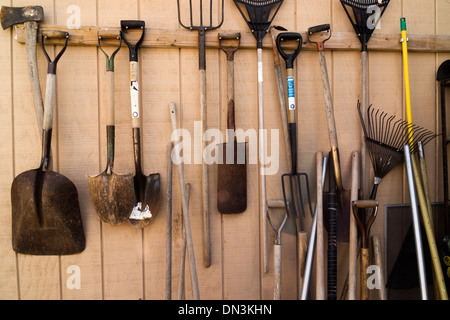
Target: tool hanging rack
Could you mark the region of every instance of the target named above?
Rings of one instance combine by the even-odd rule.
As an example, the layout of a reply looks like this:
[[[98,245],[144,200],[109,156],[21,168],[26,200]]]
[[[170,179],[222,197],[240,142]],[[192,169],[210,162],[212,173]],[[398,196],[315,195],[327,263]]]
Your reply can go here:
[[[182,29],[176,30],[164,30],[160,29],[146,28],[145,32],[146,36],[140,47],[181,48],[197,48],[198,44],[198,37],[196,33],[192,33],[187,30]],[[40,25],[40,30],[59,30],[69,32],[70,38],[68,45],[83,46],[98,46],[98,31],[116,33],[120,31],[120,27],[102,27],[84,26],[79,29],[69,29],[65,26],[45,25]],[[411,52],[450,52],[450,35],[428,35],[408,34],[408,50]],[[361,51],[361,46],[359,39],[355,36],[354,32],[333,32],[333,36],[327,42],[327,50],[352,51]],[[372,51],[384,51],[401,52],[401,44],[398,40],[398,34],[386,34],[378,33],[372,35],[370,43],[368,45],[368,49]],[[254,37],[250,31],[240,31],[242,35],[240,49],[252,49],[256,48]],[[219,48],[219,41],[216,33],[206,33],[206,48]],[[14,39],[23,45],[25,42],[25,29],[23,25],[16,25],[14,33]],[[307,42],[307,31],[299,31],[303,38],[302,50],[316,50],[315,45]],[[272,39],[267,37],[263,39],[263,49],[272,49]],[[105,40],[103,46],[116,46],[114,40]],[[63,44],[62,40],[54,39],[49,39],[48,44]],[[219,32],[232,32],[233,30],[222,30]]]

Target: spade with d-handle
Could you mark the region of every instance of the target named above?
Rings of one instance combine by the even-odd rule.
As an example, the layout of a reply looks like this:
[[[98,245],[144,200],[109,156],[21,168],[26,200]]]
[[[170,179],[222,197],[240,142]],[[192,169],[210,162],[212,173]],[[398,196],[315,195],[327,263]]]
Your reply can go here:
[[[288,204],[288,189],[287,185],[289,185],[289,191],[293,210],[296,219],[298,233],[302,230],[300,218],[300,211],[303,217],[306,211],[304,205],[304,201],[302,193],[302,185],[304,185],[306,190],[309,211],[312,216],[313,211],[310,196],[308,177],[306,173],[301,173],[297,171],[297,150],[297,125],[295,120],[296,106],[294,79],[294,61],[300,52],[302,47],[302,37],[300,33],[292,32],[283,32],[278,34],[276,41],[278,51],[286,62],[287,80],[288,104],[289,114],[288,112],[289,135],[291,151],[291,164],[292,171],[282,175],[282,187],[286,210],[290,210]],[[293,51],[287,49],[286,44],[294,42],[296,44]]]
[[[135,168],[134,185],[136,200],[134,207],[128,221],[134,226],[141,229],[148,225],[153,219],[158,210],[160,195],[160,173],[154,173],[147,176],[143,174],[141,163],[141,126],[140,115],[138,75],[138,50],[143,40],[145,32],[145,22],[138,20],[121,20],[121,37],[129,47],[130,65],[130,89],[131,101],[132,121],[133,139]],[[134,45],[126,38],[130,36],[131,30],[140,30],[140,38]]]
[[[85,249],[85,238],[76,186],[66,177],[59,173],[49,170],[53,115],[53,111],[55,100],[56,78],[56,65],[66,49],[69,37],[68,32],[54,31],[44,31],[41,36],[41,43],[45,56],[48,61],[48,68],[44,109],[42,144],[42,155],[40,167],[36,169],[23,172],[14,179],[11,190],[12,216],[12,243],[14,251],[24,254],[39,255],[64,255],[80,253]],[[45,49],[44,40],[50,37],[66,39],[63,47],[52,62]]]

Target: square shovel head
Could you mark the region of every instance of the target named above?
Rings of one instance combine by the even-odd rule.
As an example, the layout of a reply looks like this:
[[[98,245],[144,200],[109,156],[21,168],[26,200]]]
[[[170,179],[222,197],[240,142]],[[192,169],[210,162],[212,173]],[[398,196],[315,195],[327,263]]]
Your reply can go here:
[[[85,239],[80,210],[77,190],[74,184],[64,176],[58,173],[50,171],[43,172],[39,169],[23,172],[14,179],[11,190],[12,208],[12,243],[14,251],[24,254],[39,255],[66,255],[80,253],[85,249]],[[37,179],[41,180],[40,184]]]
[[[218,165],[218,178],[217,201],[217,207],[219,212],[223,214],[240,213],[244,212],[247,207],[247,183],[246,160],[246,143],[229,142],[227,143],[218,145],[218,158],[222,161]]]

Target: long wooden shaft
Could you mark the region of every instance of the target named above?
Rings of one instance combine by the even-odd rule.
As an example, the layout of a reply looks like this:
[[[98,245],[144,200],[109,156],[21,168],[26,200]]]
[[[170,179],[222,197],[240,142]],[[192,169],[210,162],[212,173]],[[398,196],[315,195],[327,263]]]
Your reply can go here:
[[[180,188],[182,196],[183,214],[186,236],[190,267],[191,277],[191,281],[193,288],[193,295],[195,300],[199,300],[200,298],[198,283],[197,272],[195,258],[193,241],[190,221],[188,199],[185,185],[184,172],[184,167],[179,156],[179,153],[175,151],[176,163],[178,163],[179,177]],[[172,125],[173,131],[177,130],[176,110],[174,102],[169,104]],[[181,143],[176,135],[175,144]]]

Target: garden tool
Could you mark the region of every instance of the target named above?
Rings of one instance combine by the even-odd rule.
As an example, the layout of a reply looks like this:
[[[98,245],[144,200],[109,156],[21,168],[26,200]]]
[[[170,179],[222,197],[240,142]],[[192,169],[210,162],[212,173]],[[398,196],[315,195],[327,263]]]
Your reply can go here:
[[[194,299],[199,301],[200,297],[198,283],[197,272],[195,258],[193,241],[190,222],[189,209],[189,202],[184,176],[184,167],[182,161],[180,157],[179,151],[174,150],[172,157],[175,156],[174,162],[178,165],[180,189],[182,197],[183,218],[184,228],[186,234],[187,246],[189,258],[191,276],[191,280]],[[175,103],[171,102],[169,105],[169,109],[173,131],[176,132],[177,128],[176,108]],[[179,141],[179,135],[173,135],[174,139],[174,149],[180,144],[181,148],[177,150],[182,150],[182,142]]]
[[[41,45],[48,63],[48,67],[44,111],[42,141],[42,156],[41,163],[39,168],[21,173],[14,179],[11,189],[12,219],[12,243],[14,251],[24,254],[41,255],[64,255],[80,253],[84,250],[86,244],[77,191],[76,187],[65,175],[49,170],[51,140],[52,134],[53,111],[55,99],[56,77],[57,64],[67,47],[69,36],[68,32],[54,31],[44,31],[41,36]],[[64,38],[65,42],[61,50],[52,61],[45,50],[44,42],[48,37]]]
[[[368,79],[368,56],[367,45],[369,40],[378,24],[390,1],[391,0],[340,0],[341,3],[361,43],[362,76],[361,77],[362,81],[361,96],[363,112],[366,110],[368,103],[368,93],[367,89]],[[361,151],[361,157],[362,167],[361,174],[363,198],[367,196],[365,195],[366,183],[366,140],[362,138]],[[366,115],[363,113],[363,119],[366,120]]]
[[[130,87],[133,139],[135,169],[134,181],[135,201],[134,206],[128,220],[134,226],[141,229],[148,225],[154,218],[158,210],[160,197],[160,173],[154,173],[147,176],[143,174],[141,162],[141,124],[139,98],[139,79],[138,56],[138,50],[143,40],[145,32],[145,22],[137,20],[121,20],[121,36],[129,48],[130,72]],[[134,44],[130,43],[125,35],[128,34],[134,30],[140,30],[140,39]]]
[[[103,222],[113,225],[117,225],[127,221],[133,209],[135,202],[133,175],[131,173],[127,174],[118,174],[113,172],[115,149],[115,116],[114,93],[114,60],[115,56],[120,49],[122,41],[120,35],[116,33],[112,34],[103,33],[98,35],[98,42],[100,50],[105,54],[106,60],[106,69],[107,81],[109,90],[107,95],[106,112],[107,159],[106,169],[101,173],[95,176],[87,176],[88,184],[92,201],[98,215]],[[103,39],[116,39],[120,41],[117,48],[110,56],[103,50],[101,43]]]
[[[229,142],[219,145],[219,157],[222,161],[218,165],[217,173],[218,177],[217,188],[217,207],[219,212],[223,214],[236,213],[241,213],[245,211],[247,207],[247,182],[246,159],[246,146],[245,142],[239,144],[235,135],[235,112],[234,89],[234,54],[239,48],[241,35],[238,33],[218,33],[220,48],[226,53],[227,59],[227,96],[228,102],[227,129]]]
[[[322,226],[323,210],[323,199],[324,181],[325,181],[328,164],[328,158],[323,156],[321,152],[316,152],[316,158],[317,198],[313,220],[311,227],[310,238],[307,251],[305,266],[304,279],[301,292],[301,300],[307,300],[308,296],[310,280],[312,271],[315,250],[318,249],[317,253],[318,261],[321,260],[321,265],[323,265],[323,243],[323,239],[318,231],[322,232],[323,228],[318,228]]]
[[[419,280],[422,300],[428,300],[428,289],[427,282],[425,265],[424,261],[424,252],[422,244],[422,239],[420,227],[417,198],[413,172],[411,160],[411,155],[409,147],[407,143],[404,147],[405,165],[406,169],[408,186],[410,201],[412,217],[412,222],[414,233],[416,252],[417,264],[419,276]]]
[[[443,273],[446,275],[447,288],[450,288],[450,266],[447,264],[450,259],[450,229],[449,231],[450,223],[449,199],[448,172],[448,153],[447,149],[450,140],[447,135],[446,100],[446,89],[450,84],[450,60],[446,60],[439,66],[436,78],[439,83],[440,99],[441,119],[442,141],[441,145],[443,178],[444,208],[444,234],[445,234],[441,243],[441,263],[444,269],[448,271]]]
[[[189,20],[189,24],[183,24],[180,12],[180,0],[177,0],[178,12],[178,19],[181,26],[190,30],[198,30],[199,73],[200,87],[200,111],[202,126],[202,138],[207,129],[207,101],[206,62],[206,31],[213,30],[218,28],[222,25],[224,17],[224,0],[221,0],[221,5],[217,4],[221,13],[221,17],[218,22],[214,25],[213,13],[215,8],[213,4],[213,0],[209,0],[209,5],[204,5],[203,0],[199,0],[199,20],[195,22],[195,17],[193,11],[193,4],[191,0],[189,2],[189,11],[190,15]],[[208,167],[205,161],[202,161],[202,185],[203,229],[203,249],[204,263],[205,267],[209,267],[211,263],[211,251],[210,228],[209,193]],[[206,140],[202,139],[202,150],[206,149]],[[204,19],[204,10],[209,11],[209,15]]]
[[[258,116],[259,138],[259,155],[265,157],[266,153],[266,148],[264,136],[264,105],[263,82],[263,51],[262,40],[268,31],[273,20],[281,7],[283,0],[233,0],[239,11],[249,27],[257,42],[258,94]],[[267,203],[265,159],[264,158],[260,170],[260,187],[261,203],[260,203],[263,246],[263,269],[266,274],[269,270],[268,263],[267,219]]]
[[[349,240],[350,203],[351,191],[344,189],[342,181],[338,141],[331,92],[324,50],[326,41],[331,37],[331,31],[329,23],[308,28],[308,40],[311,42],[316,44],[319,55],[319,60],[321,72],[323,89],[324,89],[325,107],[331,153],[331,157],[338,194],[337,198],[338,202],[336,223],[337,223],[336,231],[337,233],[336,237],[338,242],[348,242]]]
[[[360,278],[361,296],[361,300],[369,300],[369,293],[367,285],[367,269],[369,266],[370,259],[369,250],[370,229],[377,215],[378,209],[378,201],[374,200],[358,200],[352,202],[353,214],[355,218],[356,223],[358,227],[361,239],[360,264]],[[371,209],[368,218],[363,210],[362,218],[358,209]]]
[[[426,203],[425,194],[417,165],[414,157],[411,157],[411,165],[413,172],[420,207],[422,215],[423,224],[425,229],[431,256],[433,269],[441,301],[442,300],[448,300],[448,295],[442,270],[434,234],[434,229],[431,222],[431,214]],[[402,17],[400,21],[403,64],[403,68],[405,87],[405,96],[407,120],[408,124],[412,124],[411,99],[409,73],[407,38],[406,18]],[[410,149],[413,149],[412,138],[412,131],[410,128],[407,135],[410,137],[409,144]]]
[[[35,109],[35,114],[37,123],[38,133],[41,134],[42,130],[44,106],[39,79],[37,56],[37,44],[39,24],[44,20],[44,12],[42,6],[10,7],[2,6],[0,14],[2,27],[5,29],[15,25],[23,23],[25,30],[25,43],[27,55],[29,71],[30,81]]]

